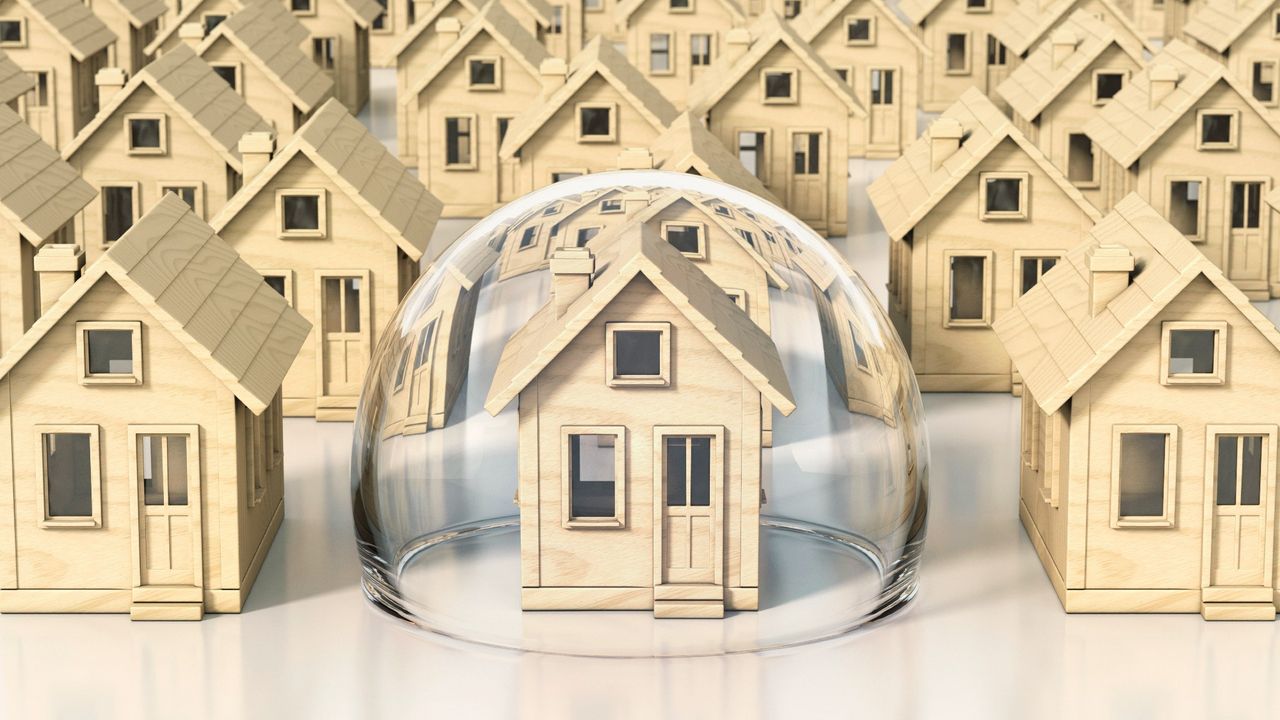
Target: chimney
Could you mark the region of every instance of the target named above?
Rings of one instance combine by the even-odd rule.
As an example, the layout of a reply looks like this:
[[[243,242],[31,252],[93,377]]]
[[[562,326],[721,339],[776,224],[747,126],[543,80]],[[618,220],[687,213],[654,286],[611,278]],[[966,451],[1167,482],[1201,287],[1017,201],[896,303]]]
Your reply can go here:
[[[237,145],[242,158],[242,176],[245,182],[249,181],[265,168],[270,161],[275,148],[275,134],[270,131],[252,131],[244,134]]]
[[[1051,35],[1052,67],[1057,68],[1061,66],[1065,60],[1073,54],[1079,42],[1077,35],[1069,29],[1060,28]]]
[[[623,193],[621,197],[625,215],[630,216],[648,207],[651,202],[651,198],[647,190],[631,190]]]
[[[449,47],[460,38],[461,28],[461,22],[455,17],[447,17],[437,21],[435,25],[435,30],[438,39],[437,44],[437,50],[443,50]]]
[[[1179,80],[1179,74],[1176,68],[1170,65],[1161,63],[1153,65],[1149,71],[1150,97],[1150,108],[1158,107],[1176,88]]]
[[[181,25],[178,31],[179,37],[181,41],[194,49],[198,47],[204,38],[204,28],[200,23],[192,22]]]
[[[645,148],[628,148],[619,153],[617,166],[619,170],[649,170],[653,169],[655,164],[653,156],[649,150]]]
[[[46,243],[38,252],[33,261],[33,267],[36,275],[41,316],[66,292],[79,277],[85,262],[84,254],[78,245],[67,243]]]
[[[97,87],[99,108],[105,107],[116,93],[120,91],[126,83],[128,78],[127,72],[121,68],[108,67],[99,70],[95,76],[95,83]]]
[[[588,248],[565,248],[555,251],[550,261],[550,268],[552,276],[551,294],[554,302],[557,317],[562,316],[573,302],[583,295],[591,286],[596,261]]]
[[[723,52],[723,67],[727,68],[729,64],[746,54],[751,42],[751,37],[749,29],[740,27],[729,29],[725,36],[725,48]]]
[[[937,171],[953,155],[958,151],[963,137],[963,129],[959,121],[952,118],[943,117],[935,121],[928,129],[930,140],[930,154],[932,170]]]
[[[1130,285],[1130,274],[1135,268],[1135,259],[1127,247],[1116,244],[1101,244],[1091,251],[1089,257],[1091,314],[1095,316],[1103,310]]]
[[[568,69],[565,60],[561,58],[551,57],[543,60],[538,68],[544,90],[550,92],[564,85],[567,79]]]

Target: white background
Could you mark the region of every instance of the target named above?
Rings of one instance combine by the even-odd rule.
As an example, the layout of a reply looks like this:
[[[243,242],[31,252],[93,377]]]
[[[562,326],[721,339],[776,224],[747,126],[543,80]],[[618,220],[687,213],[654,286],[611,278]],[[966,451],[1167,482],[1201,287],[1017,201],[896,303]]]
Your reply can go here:
[[[361,596],[350,514],[350,425],[286,420],[286,518],[242,615],[209,616],[201,623],[132,623],[123,615],[0,615],[0,709],[14,718],[148,717],[338,718],[384,716],[438,717],[618,718],[933,717],[962,718],[1280,718],[1280,633],[1274,623],[1206,623],[1197,615],[1066,616],[1019,524],[1017,513],[1017,401],[1006,395],[933,394],[924,396],[932,445],[930,525],[919,598],[905,612],[873,628],[831,641],[763,655],[681,660],[600,660],[489,650],[415,631],[373,609]],[[851,167],[850,238],[832,240],[883,298],[887,241],[861,191],[884,164],[855,162]],[[383,139],[394,138],[390,76],[376,70],[372,125]],[[467,224],[450,221],[438,232],[438,242],[454,238]]]

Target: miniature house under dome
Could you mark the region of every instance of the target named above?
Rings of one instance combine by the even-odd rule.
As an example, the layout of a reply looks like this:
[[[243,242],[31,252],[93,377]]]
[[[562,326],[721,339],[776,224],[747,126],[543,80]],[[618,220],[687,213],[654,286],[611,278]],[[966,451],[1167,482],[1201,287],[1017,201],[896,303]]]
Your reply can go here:
[[[829,637],[896,611],[913,597],[926,524],[928,453],[919,396],[904,349],[873,294],[824,241],[785,211],[749,193],[691,174],[640,171],[596,174],[570,179],[523,197],[478,223],[433,263],[406,297],[379,345],[359,403],[353,463],[355,525],[367,595],[382,608],[431,631],[486,644],[537,651],[618,656],[703,655],[778,647]]]

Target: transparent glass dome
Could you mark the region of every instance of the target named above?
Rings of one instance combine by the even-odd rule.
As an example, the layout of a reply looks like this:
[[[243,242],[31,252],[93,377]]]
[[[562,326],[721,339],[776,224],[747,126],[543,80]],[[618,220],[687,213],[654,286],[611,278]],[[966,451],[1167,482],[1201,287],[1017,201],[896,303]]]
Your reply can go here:
[[[601,656],[677,656],[748,652],[830,638],[896,612],[914,597],[927,516],[928,446],[918,389],[899,336],[863,281],[824,241],[786,211],[754,195],[696,175],[632,171],[579,176],[520,198],[473,226],[416,282],[381,339],[358,408],[353,462],[353,508],[365,592],[377,606],[424,629],[467,641],[521,650]]]

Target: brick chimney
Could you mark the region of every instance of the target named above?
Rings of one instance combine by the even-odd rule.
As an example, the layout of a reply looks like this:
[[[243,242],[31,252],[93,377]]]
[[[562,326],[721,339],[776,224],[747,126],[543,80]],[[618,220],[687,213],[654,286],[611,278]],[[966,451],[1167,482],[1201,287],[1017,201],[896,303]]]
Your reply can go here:
[[[1078,36],[1069,29],[1059,28],[1051,35],[1052,68],[1059,68],[1075,51],[1079,42]]]
[[[68,243],[46,243],[38,252],[33,261],[33,268],[36,274],[41,316],[65,293],[80,276],[85,263],[84,253],[79,246]]]
[[[937,171],[953,155],[959,150],[963,136],[963,128],[959,121],[952,118],[944,117],[936,120],[928,129],[930,140],[930,156],[932,170]]]
[[[98,71],[95,76],[95,82],[98,94],[98,105],[100,109],[107,105],[117,92],[121,90],[128,80],[128,73],[122,68],[107,67]]]
[[[1126,246],[1115,244],[1103,244],[1093,248],[1089,256],[1091,314],[1095,316],[1103,310],[1129,286],[1131,274],[1135,268],[1135,258]]]
[[[248,182],[264,169],[271,159],[275,148],[275,136],[273,131],[252,131],[244,134],[238,142],[238,148],[241,155],[244,181]]]
[[[550,261],[550,268],[552,276],[551,293],[554,302],[557,317],[562,316],[572,304],[590,288],[595,267],[595,260],[590,250],[586,248],[565,248],[555,251]]]
[[[1150,107],[1154,108],[1160,105],[1176,88],[1180,78],[1177,69],[1171,65],[1161,63],[1153,65],[1149,71],[1150,97]]]
[[[543,60],[539,67],[539,72],[543,89],[548,92],[552,92],[565,84],[568,72],[567,64],[563,58],[550,57]]]

